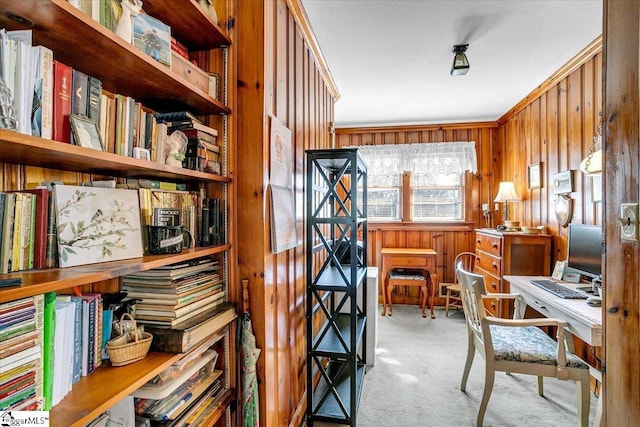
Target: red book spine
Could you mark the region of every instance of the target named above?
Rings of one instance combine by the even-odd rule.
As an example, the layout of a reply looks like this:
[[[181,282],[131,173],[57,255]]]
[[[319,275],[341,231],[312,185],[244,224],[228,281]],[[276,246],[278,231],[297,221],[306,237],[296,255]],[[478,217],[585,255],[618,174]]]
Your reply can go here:
[[[72,68],[69,66],[54,60],[54,89],[53,112],[53,139],[62,142],[70,143],[70,132],[69,115],[71,111],[71,104],[72,100],[71,96],[72,86]]]

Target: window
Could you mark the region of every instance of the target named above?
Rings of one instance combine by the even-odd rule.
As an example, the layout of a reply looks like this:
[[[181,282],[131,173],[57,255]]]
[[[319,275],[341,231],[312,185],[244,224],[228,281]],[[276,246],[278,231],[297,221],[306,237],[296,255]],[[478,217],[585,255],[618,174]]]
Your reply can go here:
[[[373,221],[449,221],[464,220],[465,172],[476,172],[475,142],[454,142],[452,143],[436,143],[366,146],[362,146],[359,150],[368,166],[368,218]]]

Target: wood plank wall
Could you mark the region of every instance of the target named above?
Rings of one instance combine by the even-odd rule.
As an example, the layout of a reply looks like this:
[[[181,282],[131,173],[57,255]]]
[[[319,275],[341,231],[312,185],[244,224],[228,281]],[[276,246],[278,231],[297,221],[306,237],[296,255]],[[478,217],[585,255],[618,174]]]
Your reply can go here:
[[[420,143],[475,141],[478,159],[478,173],[466,173],[465,222],[457,224],[421,224],[417,223],[369,224],[368,257],[370,266],[380,266],[379,252],[382,247],[430,247],[438,252],[437,263],[438,277],[441,282],[452,282],[454,277],[453,261],[457,253],[474,249],[473,229],[487,226],[482,216],[481,207],[482,203],[492,203],[496,189],[494,183],[496,171],[500,171],[499,162],[498,128],[497,123],[466,123],[451,125],[435,125],[388,127],[350,128],[336,128],[336,147],[341,148],[351,146]],[[417,301],[417,292],[412,299],[407,299],[412,303]]]
[[[250,279],[250,308],[258,347],[263,349],[258,364],[261,426],[301,426],[306,407],[305,275],[304,226],[304,149],[329,148],[329,123],[333,121],[333,107],[337,94],[306,25],[303,10],[297,0],[276,0],[272,1],[238,1],[238,39],[234,42],[238,55],[237,175],[235,179],[238,201],[237,230],[239,279]],[[277,254],[272,253],[270,243],[270,210],[268,192],[269,164],[269,133],[271,116],[276,117],[291,130],[294,150],[295,173],[294,182],[298,247]]]

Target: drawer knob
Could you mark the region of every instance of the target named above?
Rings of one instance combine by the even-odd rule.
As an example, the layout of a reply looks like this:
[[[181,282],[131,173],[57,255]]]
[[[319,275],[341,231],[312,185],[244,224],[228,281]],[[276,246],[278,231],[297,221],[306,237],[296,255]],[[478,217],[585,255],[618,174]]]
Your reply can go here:
[[[498,246],[497,243],[493,243],[492,247],[495,249],[497,249]]]
[[[495,263],[492,264],[493,268],[497,270],[498,268],[497,264]]]

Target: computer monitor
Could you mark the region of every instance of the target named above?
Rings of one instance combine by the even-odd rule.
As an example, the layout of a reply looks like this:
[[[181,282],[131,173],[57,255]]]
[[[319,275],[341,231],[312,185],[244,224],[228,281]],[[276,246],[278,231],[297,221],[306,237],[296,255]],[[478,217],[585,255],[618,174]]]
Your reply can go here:
[[[593,279],[600,279],[601,274],[602,256],[602,230],[600,226],[596,225],[574,224],[569,224],[568,251],[567,266],[579,273]]]

